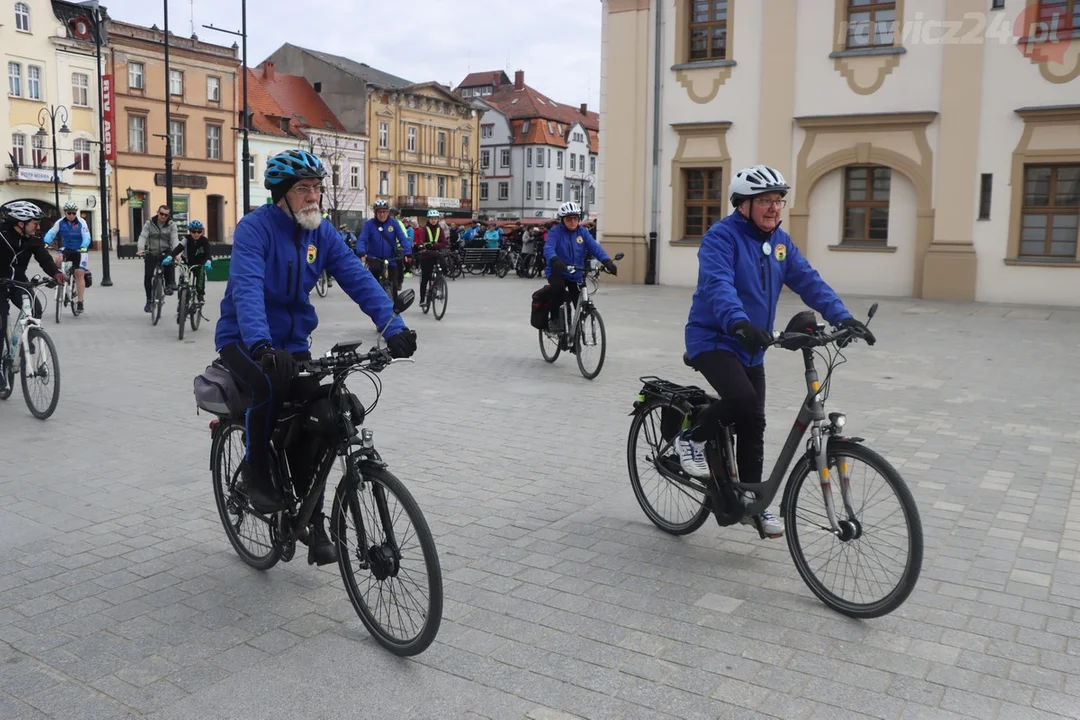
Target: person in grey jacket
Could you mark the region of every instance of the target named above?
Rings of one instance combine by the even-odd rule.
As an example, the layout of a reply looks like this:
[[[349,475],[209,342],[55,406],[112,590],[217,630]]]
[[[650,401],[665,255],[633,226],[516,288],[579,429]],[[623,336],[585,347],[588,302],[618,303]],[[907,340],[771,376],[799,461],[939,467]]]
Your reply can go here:
[[[172,221],[171,212],[167,205],[160,205],[156,216],[145,223],[138,239],[136,256],[144,257],[145,262],[144,273],[144,286],[146,298],[144,312],[151,312],[151,295],[152,279],[155,267],[160,264],[165,257],[169,255],[179,242],[177,226]],[[167,295],[172,293],[176,286],[174,266],[170,264],[164,267]]]

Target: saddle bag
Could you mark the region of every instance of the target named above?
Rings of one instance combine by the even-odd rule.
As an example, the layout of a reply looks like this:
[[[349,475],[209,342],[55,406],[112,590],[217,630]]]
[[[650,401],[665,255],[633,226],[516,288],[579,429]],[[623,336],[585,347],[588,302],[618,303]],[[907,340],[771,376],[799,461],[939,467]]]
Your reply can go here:
[[[193,388],[198,408],[220,417],[243,416],[251,404],[251,397],[219,360],[214,360],[204,372],[194,378]]]
[[[92,287],[93,283],[93,278],[91,270],[86,270],[84,274],[85,283],[85,287],[88,288]]]
[[[555,307],[553,295],[553,291],[550,285],[546,285],[532,294],[530,325],[539,330],[547,330],[551,310]]]

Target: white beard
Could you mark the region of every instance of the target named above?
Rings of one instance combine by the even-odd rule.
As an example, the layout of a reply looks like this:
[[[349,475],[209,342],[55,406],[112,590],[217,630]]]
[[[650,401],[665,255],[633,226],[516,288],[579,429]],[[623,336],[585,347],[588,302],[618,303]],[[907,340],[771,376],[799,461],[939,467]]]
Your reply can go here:
[[[303,207],[299,212],[295,213],[296,222],[305,230],[311,231],[317,229],[322,222],[322,218],[321,213],[317,204],[313,203]]]

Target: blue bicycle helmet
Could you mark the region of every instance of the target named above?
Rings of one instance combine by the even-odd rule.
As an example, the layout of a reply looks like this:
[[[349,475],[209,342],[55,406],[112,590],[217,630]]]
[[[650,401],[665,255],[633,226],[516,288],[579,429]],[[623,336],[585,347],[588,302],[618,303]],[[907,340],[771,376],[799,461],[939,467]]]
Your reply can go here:
[[[197,220],[193,220],[188,223],[188,230],[204,230],[204,225],[201,221]]]
[[[301,150],[296,149],[283,152],[268,158],[264,175],[264,187],[272,192],[272,200],[277,201],[298,181],[302,179],[322,179],[326,177],[326,171],[321,161],[314,154]]]

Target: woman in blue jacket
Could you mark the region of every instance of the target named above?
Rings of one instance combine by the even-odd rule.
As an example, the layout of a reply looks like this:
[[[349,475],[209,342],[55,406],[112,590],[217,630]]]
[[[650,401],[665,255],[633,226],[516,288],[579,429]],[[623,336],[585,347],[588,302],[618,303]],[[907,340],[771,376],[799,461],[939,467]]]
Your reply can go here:
[[[704,376],[724,401],[735,425],[739,482],[754,483],[762,481],[765,421],[765,395],[764,348],[770,343],[781,286],[787,285],[831,324],[859,328],[871,346],[875,340],[863,323],[855,319],[780,227],[780,214],[790,187],[779,172],[762,164],[736,172],[728,192],[735,211],[715,224],[705,233],[698,253],[699,275],[685,331],[686,354],[692,366]],[[711,477],[703,446],[716,424],[702,420],[697,426],[681,433],[675,442],[684,472],[699,478]],[[767,538],[781,537],[785,529],[782,521],[767,509],[754,518]]]
[[[553,226],[548,233],[543,252],[546,266],[545,273],[553,293],[553,306],[549,328],[551,332],[562,332],[563,328],[561,308],[564,303],[569,302],[576,304],[587,256],[597,257],[611,275],[617,275],[617,267],[599,243],[585,228],[580,226],[581,208],[576,202],[565,202],[556,213],[560,223]],[[568,272],[568,267],[576,268],[573,272]]]

